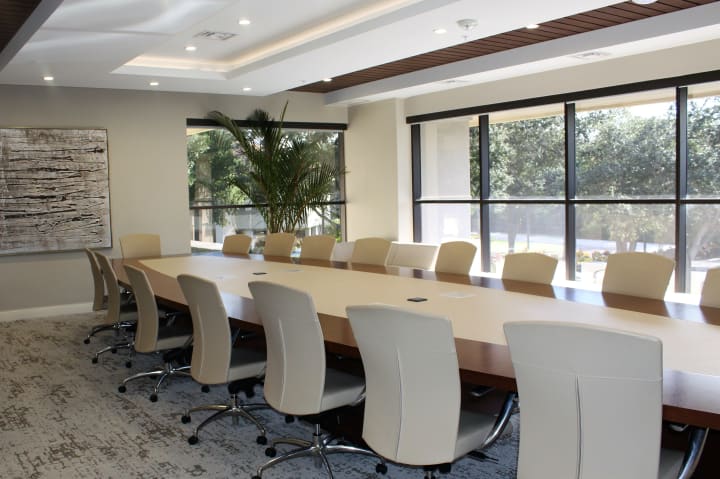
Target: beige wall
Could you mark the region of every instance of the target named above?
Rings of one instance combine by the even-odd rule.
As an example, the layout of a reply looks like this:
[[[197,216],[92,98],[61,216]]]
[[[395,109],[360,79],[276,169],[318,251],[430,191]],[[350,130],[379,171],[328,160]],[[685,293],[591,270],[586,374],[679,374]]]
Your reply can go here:
[[[347,223],[347,239],[352,240],[364,237],[375,236],[391,239],[411,240],[412,215],[409,128],[405,123],[403,104],[399,99],[379,102],[351,107],[349,114],[349,126],[345,139],[346,164],[348,172],[346,179]]]
[[[264,108],[275,116],[279,115],[286,100],[290,101],[286,118],[290,121],[347,122],[346,108],[324,107],[321,96],[295,93],[265,98],[213,95],[70,88],[0,86],[0,127],[94,127],[108,129],[110,193],[113,248],[104,253],[120,256],[118,237],[129,233],[149,232],[161,234],[163,253],[189,253],[190,225],[188,205],[185,129],[187,118],[202,118],[211,110],[218,109],[236,118],[243,118],[256,108]],[[92,288],[86,256],[80,252],[71,252],[0,257],[0,319],[34,314],[15,310],[63,305],[80,305],[91,300]]]

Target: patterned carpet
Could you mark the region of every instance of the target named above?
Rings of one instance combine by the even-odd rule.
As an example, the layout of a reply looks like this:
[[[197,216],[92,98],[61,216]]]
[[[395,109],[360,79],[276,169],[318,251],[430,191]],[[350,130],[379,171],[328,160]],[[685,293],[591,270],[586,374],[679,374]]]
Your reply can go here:
[[[185,407],[217,401],[223,403],[227,400],[227,389],[219,386],[204,395],[195,382],[185,378],[175,378],[160,393],[157,403],[149,402],[151,380],[141,380],[130,383],[126,394],[117,393],[117,387],[123,378],[135,371],[146,370],[158,364],[158,357],[137,356],[131,369],[125,369],[125,353],[106,354],[97,365],[90,362],[93,352],[108,343],[111,336],[94,339],[90,345],[83,344],[82,339],[91,326],[99,322],[95,313],[71,316],[0,323],[0,477],[7,479],[116,478],[250,478],[257,466],[265,461],[264,447],[255,444],[256,428],[242,420],[235,426],[229,419],[213,423],[201,432],[199,445],[191,446],[186,442],[194,427],[207,413],[198,413],[191,424],[181,424],[180,417]],[[487,459],[464,458],[456,463],[447,478],[514,478],[517,453],[517,434],[505,434],[487,453]],[[330,458],[336,478],[360,479],[382,477],[374,473],[374,460],[353,455],[337,455]],[[285,463],[267,471],[263,478],[325,478],[326,474],[309,458]],[[283,416],[270,410],[256,412],[267,427],[269,439],[285,434],[307,437],[312,427],[304,422],[285,424]],[[422,471],[389,463],[388,479],[422,478]]]

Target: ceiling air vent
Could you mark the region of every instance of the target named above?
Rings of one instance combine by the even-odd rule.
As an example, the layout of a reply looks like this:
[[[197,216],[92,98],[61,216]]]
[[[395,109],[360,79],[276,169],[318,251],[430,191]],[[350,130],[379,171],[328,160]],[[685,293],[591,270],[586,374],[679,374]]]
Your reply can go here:
[[[206,31],[202,31],[194,36],[194,38],[201,38],[213,40],[224,41],[237,36],[235,33]]]

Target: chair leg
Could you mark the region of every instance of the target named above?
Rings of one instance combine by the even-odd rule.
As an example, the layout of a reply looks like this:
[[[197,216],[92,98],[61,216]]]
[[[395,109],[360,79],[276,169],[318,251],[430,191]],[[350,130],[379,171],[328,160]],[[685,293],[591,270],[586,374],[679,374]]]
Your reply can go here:
[[[300,448],[294,449],[280,456],[275,457],[259,467],[253,479],[262,477],[262,472],[276,464],[299,457],[311,456],[316,458],[321,461],[330,479],[334,478],[327,456],[328,454],[345,453],[352,453],[370,456],[380,460],[376,470],[384,469],[386,472],[387,468],[384,459],[373,452],[369,450],[354,446],[344,445],[332,445],[328,444],[330,437],[322,434],[319,424],[315,424],[315,432],[314,430],[312,441],[294,438],[282,438],[276,439],[272,442],[272,446],[266,450],[266,455],[272,456],[276,453],[275,446],[282,443],[294,445]]]
[[[124,342],[122,343],[116,343],[101,349],[95,353],[92,359],[92,363],[94,364],[98,362],[100,356],[108,351],[115,352],[120,349],[126,349],[130,350],[130,354],[132,355],[132,348],[133,344],[130,342]]]
[[[254,424],[260,433],[256,440],[259,444],[267,444],[266,430],[262,424],[248,411],[270,407],[265,404],[242,404],[236,394],[233,394],[229,404],[223,405],[210,405],[200,406],[187,410],[182,417],[182,422],[186,423],[190,421],[190,415],[195,412],[205,410],[217,411],[207,418],[195,428],[194,434],[188,440],[189,444],[194,444],[198,442],[198,435],[200,430],[210,423],[215,421],[220,418],[226,416],[231,416],[236,424],[237,418],[241,417]]]

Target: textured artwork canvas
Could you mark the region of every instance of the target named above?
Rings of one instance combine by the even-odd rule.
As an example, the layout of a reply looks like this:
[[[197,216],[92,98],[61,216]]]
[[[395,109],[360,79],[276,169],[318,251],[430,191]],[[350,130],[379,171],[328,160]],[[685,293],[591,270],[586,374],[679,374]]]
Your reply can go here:
[[[76,250],[88,247],[95,248],[111,246],[110,214],[108,176],[107,131],[99,129],[48,129],[15,128],[0,130],[0,255],[39,252]]]

